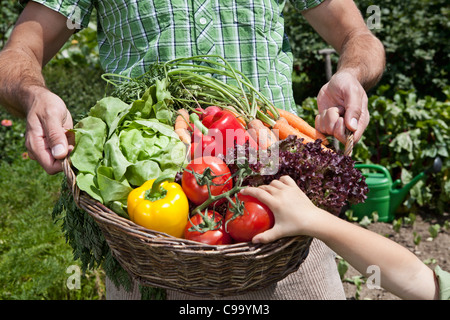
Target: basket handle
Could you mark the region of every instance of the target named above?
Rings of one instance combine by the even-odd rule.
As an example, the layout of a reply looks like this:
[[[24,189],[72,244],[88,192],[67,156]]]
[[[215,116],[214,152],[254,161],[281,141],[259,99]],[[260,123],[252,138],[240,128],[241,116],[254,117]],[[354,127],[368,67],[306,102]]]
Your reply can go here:
[[[344,155],[347,156],[351,157],[354,145],[353,134],[354,133],[347,129],[346,130],[346,137],[347,137],[344,150]]]
[[[70,189],[72,192],[74,200],[77,205],[78,206],[80,195],[80,190],[76,184],[76,176],[73,170],[72,171],[70,160],[68,155],[63,161],[62,164],[63,171],[67,179],[67,182],[70,187]]]

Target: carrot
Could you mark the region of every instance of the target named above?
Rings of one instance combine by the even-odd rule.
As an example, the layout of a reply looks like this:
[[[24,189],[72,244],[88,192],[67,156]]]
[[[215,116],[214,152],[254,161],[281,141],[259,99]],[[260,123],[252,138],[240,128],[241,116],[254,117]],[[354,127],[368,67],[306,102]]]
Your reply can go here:
[[[247,124],[243,116],[239,114],[233,106],[226,106],[225,109],[233,114],[240,123],[242,124],[244,128],[247,127]]]
[[[288,124],[302,133],[308,136],[314,140],[319,139],[323,140],[321,144],[328,145],[329,143],[326,137],[300,117],[286,110],[278,109],[280,116],[287,120]]]
[[[264,125],[262,121],[258,119],[252,119],[248,124],[248,129],[247,131],[261,149],[267,149],[274,143],[278,140],[274,132]]]
[[[295,128],[290,125],[289,124],[286,119],[280,117],[275,123],[272,127],[272,129],[278,136],[280,140],[286,139],[288,136],[293,135],[297,136],[297,138],[303,138],[303,143],[305,144],[311,142],[315,142],[316,140],[306,135],[299,131]],[[325,145],[321,144],[322,150],[327,151],[333,152],[333,150],[326,147]]]
[[[178,115],[175,122],[175,127],[179,128],[183,128],[188,129],[189,127],[189,113],[184,109],[180,109],[176,111]]]
[[[190,124],[189,123],[189,116],[188,112],[184,109],[180,109],[177,111],[178,115],[176,118],[175,125],[174,124],[175,131],[179,137],[181,141],[187,144],[191,144],[191,136],[188,129],[189,129]]]
[[[270,130],[271,126],[269,123],[263,122],[263,125],[268,128],[269,128]]]
[[[297,129],[290,125],[286,119],[282,117],[279,118],[279,119],[275,121],[275,123],[272,128],[276,134],[277,131],[278,135],[278,138],[281,140],[286,139],[288,136],[293,135],[297,136],[299,138],[303,138],[304,143],[312,142],[316,141],[314,139],[297,130]]]

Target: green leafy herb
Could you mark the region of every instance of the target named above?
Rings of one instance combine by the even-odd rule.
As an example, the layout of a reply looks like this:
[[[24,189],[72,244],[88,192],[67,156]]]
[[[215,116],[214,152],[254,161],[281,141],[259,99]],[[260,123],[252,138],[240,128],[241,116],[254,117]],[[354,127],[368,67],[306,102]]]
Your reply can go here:
[[[101,267],[104,269],[105,274],[117,287],[121,287],[129,291],[131,287],[131,279],[129,275],[112,255],[109,247],[98,225],[92,217],[85,211],[76,206],[71,192],[68,187],[66,179],[64,177],[62,184],[60,197],[55,206],[52,213],[52,217],[54,221],[62,220],[62,229],[68,243],[73,249],[73,254],[74,260],[80,260],[81,266],[83,272]],[[140,286],[141,299],[163,299],[166,291],[151,287],[146,287]]]

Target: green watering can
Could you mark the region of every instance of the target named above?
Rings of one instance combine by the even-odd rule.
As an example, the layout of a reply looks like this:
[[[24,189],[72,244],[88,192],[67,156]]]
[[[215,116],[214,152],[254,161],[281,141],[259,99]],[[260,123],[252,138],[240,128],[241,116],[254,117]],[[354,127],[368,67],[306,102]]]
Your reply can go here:
[[[398,179],[393,182],[389,171],[383,166],[375,164],[355,164],[355,168],[360,169],[369,169],[370,172],[362,174],[365,176],[369,191],[365,202],[350,206],[354,216],[360,220],[365,216],[370,216],[375,210],[378,214],[378,221],[385,222],[390,222],[394,219],[395,213],[412,187],[419,181],[427,176],[427,174],[441,171],[442,162],[438,156],[431,167],[417,175],[407,184],[401,187],[401,180]]]

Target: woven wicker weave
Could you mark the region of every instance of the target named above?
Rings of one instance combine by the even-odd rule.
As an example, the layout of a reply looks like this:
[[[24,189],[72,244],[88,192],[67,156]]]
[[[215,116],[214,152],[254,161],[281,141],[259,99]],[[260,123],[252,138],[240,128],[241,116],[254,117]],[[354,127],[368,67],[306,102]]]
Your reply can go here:
[[[303,236],[284,238],[268,244],[239,243],[227,245],[208,245],[193,241],[178,238],[142,227],[127,219],[122,217],[92,198],[77,187],[75,174],[70,163],[70,159],[66,158],[63,163],[63,169],[76,204],[92,216],[99,226],[111,250],[112,254],[126,271],[142,285],[157,287],[180,291],[192,295],[215,298],[241,294],[264,288],[284,278],[291,273],[296,271],[307,256],[312,238]],[[349,136],[344,153],[350,156],[353,146],[352,136]]]

